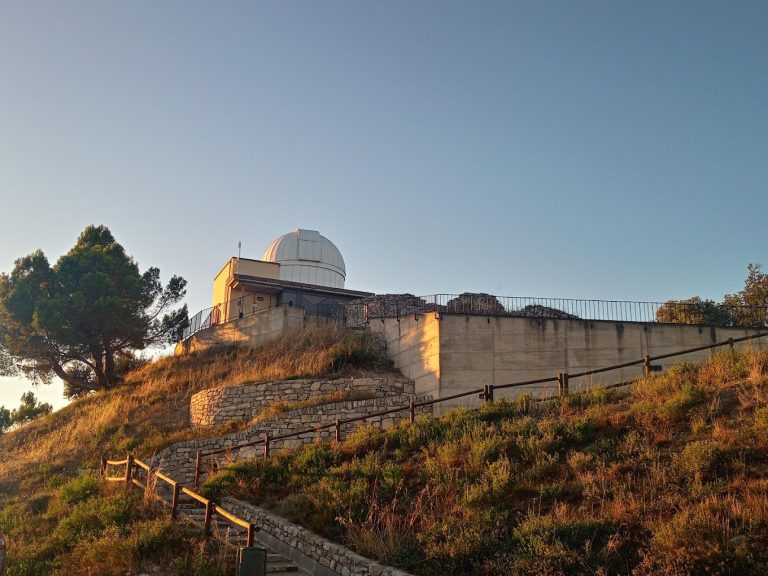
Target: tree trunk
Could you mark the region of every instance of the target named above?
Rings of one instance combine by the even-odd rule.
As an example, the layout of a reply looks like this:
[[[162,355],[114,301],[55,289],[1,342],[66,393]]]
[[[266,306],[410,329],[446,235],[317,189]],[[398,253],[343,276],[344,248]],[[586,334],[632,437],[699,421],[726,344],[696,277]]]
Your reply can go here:
[[[116,374],[114,354],[112,350],[107,345],[105,348],[105,374],[107,382],[108,387],[113,387],[117,385],[117,379]]]
[[[98,385],[98,389],[105,389],[109,388],[108,380],[104,368],[104,356],[103,351],[95,346],[91,346],[91,353],[93,360],[93,368],[96,379]]]
[[[75,377],[66,371],[60,363],[54,359],[49,359],[49,362],[54,373],[61,379],[69,384],[74,389],[86,391],[92,391],[100,389],[96,386],[94,386],[89,382]]]

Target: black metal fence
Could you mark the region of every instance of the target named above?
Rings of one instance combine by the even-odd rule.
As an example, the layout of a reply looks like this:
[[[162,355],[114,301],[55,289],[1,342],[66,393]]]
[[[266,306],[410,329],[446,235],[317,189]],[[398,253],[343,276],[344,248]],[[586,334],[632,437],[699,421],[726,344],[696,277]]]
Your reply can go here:
[[[347,304],[345,308],[345,318],[349,324],[369,323],[372,319],[398,317],[414,314],[437,313],[471,315],[567,319],[601,320],[625,322],[692,324],[711,326],[725,326],[762,327],[768,325],[768,315],[765,307],[715,304],[707,301],[671,301],[665,302],[571,299],[527,297],[500,297],[487,294],[466,293],[462,294],[440,294],[418,297],[410,295],[391,295],[375,296]]]

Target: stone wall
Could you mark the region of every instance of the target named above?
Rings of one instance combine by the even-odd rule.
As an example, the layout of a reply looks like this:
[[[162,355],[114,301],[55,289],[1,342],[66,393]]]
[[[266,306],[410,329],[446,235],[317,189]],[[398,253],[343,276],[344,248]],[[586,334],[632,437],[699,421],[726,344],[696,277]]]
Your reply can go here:
[[[379,563],[363,557],[340,545],[330,541],[263,509],[232,498],[226,498],[221,502],[227,510],[259,527],[260,531],[256,533],[256,539],[276,552],[284,556],[314,576],[410,576],[405,572]]]
[[[344,402],[298,409],[284,413],[239,432],[213,438],[207,438],[180,442],[160,452],[150,461],[151,465],[181,483],[190,485],[194,480],[195,461],[197,452],[231,448],[240,444],[260,439],[266,431],[273,437],[300,431],[333,422],[337,419],[346,419],[364,416],[398,407],[408,408],[411,396],[397,396]],[[270,442],[271,451],[291,449],[313,442],[332,439],[335,435],[334,427],[319,431],[313,430],[297,437]],[[378,427],[389,428],[410,417],[407,409],[400,412],[383,416],[376,416],[364,421]],[[236,450],[217,456],[233,460],[255,457],[263,453],[263,444]],[[364,422],[342,424],[342,435],[345,436]],[[415,414],[432,416],[432,406],[418,408]],[[418,403],[432,398],[426,396],[412,398]]]
[[[233,420],[249,420],[256,416],[263,408],[276,402],[297,402],[326,397],[335,393],[355,391],[367,393],[377,397],[393,396],[414,393],[413,383],[406,379],[392,376],[376,377],[280,381],[256,383],[235,387],[210,389],[204,390],[192,396],[190,403],[190,420],[193,427],[214,425]]]

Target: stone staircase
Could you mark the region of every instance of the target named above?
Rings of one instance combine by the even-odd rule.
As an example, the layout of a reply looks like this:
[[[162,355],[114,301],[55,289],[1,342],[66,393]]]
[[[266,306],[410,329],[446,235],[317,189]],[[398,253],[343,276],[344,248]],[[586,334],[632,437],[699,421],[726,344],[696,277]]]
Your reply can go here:
[[[247,546],[247,534],[245,529],[234,525],[215,515],[211,519],[210,533],[211,537],[215,538],[225,545],[236,549]],[[281,555],[276,553],[261,542],[257,542],[256,546],[267,549],[266,573],[275,576],[309,576],[308,572],[302,570],[293,562]],[[180,518],[202,530],[205,530],[205,510],[199,503],[192,501],[186,495],[181,495],[178,512]],[[158,486],[157,495],[170,506],[172,499],[172,491],[164,484],[162,487]]]
[[[285,401],[301,402],[330,392],[367,390],[369,398],[325,403],[290,410],[231,434],[179,442],[168,447],[150,459],[149,466],[185,486],[194,487],[197,454],[215,450],[226,450],[205,462],[201,481],[210,465],[225,466],[237,460],[257,458],[263,456],[263,446],[240,447],[241,445],[263,437],[266,432],[273,438],[288,434],[290,438],[273,440],[270,445],[271,451],[292,450],[304,444],[333,439],[336,433],[332,426],[319,431],[315,428],[347,418],[357,420],[341,425],[344,438],[365,420],[380,428],[387,428],[409,418],[408,403],[430,400],[431,396],[416,396],[411,382],[393,374],[368,378],[290,381],[252,384],[233,389],[202,391],[191,405],[193,425],[206,426],[239,419],[246,421],[274,402]],[[258,546],[267,548],[267,573],[271,575],[356,576],[409,576],[402,571],[376,563],[257,507],[227,498],[224,509],[262,529],[254,535]],[[214,514],[211,520],[210,535],[232,547],[246,546],[247,531],[237,527]],[[201,528],[205,529],[205,507],[182,492],[178,505],[178,516]],[[170,506],[173,494],[168,486],[157,486],[158,496]],[[415,409],[415,415],[431,415],[431,405]],[[388,414],[378,413],[395,410]]]

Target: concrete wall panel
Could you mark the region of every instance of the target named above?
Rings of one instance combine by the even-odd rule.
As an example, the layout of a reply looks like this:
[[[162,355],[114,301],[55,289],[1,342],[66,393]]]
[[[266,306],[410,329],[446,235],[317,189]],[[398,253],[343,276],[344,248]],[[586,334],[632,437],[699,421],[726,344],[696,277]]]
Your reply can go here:
[[[439,358],[440,370],[437,386],[441,398],[489,384],[497,385],[555,376],[560,372],[574,373],[637,360],[645,356],[669,353],[752,334],[756,330],[645,323],[504,317],[446,315],[439,322]],[[570,379],[570,390],[576,390],[631,380],[642,374],[642,366],[636,366],[592,376]],[[525,386],[498,392],[497,397],[514,397],[526,391],[536,396],[557,393],[557,383]],[[435,406],[436,413],[443,413],[455,406],[476,406],[483,402],[474,395]],[[698,353],[658,361],[653,364],[665,367],[683,360],[699,360],[709,355],[708,350]],[[753,345],[765,347],[768,343],[768,338],[754,341]],[[418,360],[411,358],[411,364],[418,364]]]
[[[411,315],[400,318],[387,318],[382,322],[376,319],[370,323],[370,330],[383,334],[386,344],[387,354],[404,376],[414,381],[416,395],[432,395],[436,398],[439,391],[439,386],[441,369],[439,336],[440,332],[439,320],[432,314],[415,316]]]

